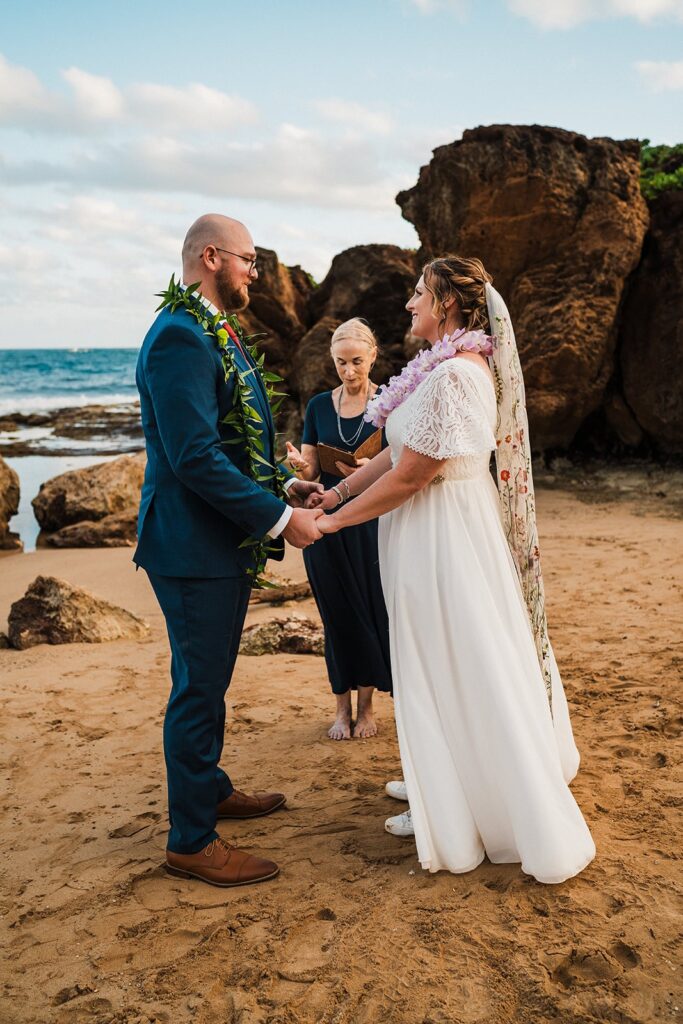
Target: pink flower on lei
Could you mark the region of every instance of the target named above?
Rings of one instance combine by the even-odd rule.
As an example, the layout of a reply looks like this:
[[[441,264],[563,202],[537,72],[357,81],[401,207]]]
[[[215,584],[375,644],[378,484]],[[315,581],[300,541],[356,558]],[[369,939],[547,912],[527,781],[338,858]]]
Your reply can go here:
[[[437,365],[463,351],[477,353],[487,357],[493,355],[494,339],[480,330],[468,331],[463,328],[450,335],[446,335],[429,349],[421,350],[404,368],[399,375],[391,377],[387,385],[383,385],[368,405],[364,419],[379,428],[384,427],[390,413],[409,396]]]

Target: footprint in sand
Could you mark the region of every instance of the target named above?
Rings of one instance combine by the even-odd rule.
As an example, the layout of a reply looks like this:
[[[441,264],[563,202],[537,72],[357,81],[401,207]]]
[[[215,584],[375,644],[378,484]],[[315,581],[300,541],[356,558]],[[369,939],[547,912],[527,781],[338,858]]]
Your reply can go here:
[[[621,974],[621,966],[602,950],[594,950],[586,951],[573,948],[569,955],[562,957],[555,965],[550,974],[552,981],[566,989],[570,989],[576,986],[588,986],[610,981]]]
[[[133,820],[121,825],[108,833],[110,839],[126,838],[134,835],[141,831],[148,826],[157,822],[161,819],[161,814],[156,812],[145,812],[136,816]]]

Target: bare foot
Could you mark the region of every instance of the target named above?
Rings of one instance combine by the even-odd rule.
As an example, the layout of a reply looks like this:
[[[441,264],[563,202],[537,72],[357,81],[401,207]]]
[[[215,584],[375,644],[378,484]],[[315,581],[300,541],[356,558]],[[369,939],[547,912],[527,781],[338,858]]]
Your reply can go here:
[[[372,698],[373,698],[374,687],[370,686],[358,686],[357,719],[353,731],[353,738],[370,738],[376,736],[378,732],[378,728],[374,718]]]
[[[351,720],[349,715],[341,713],[337,717],[328,731],[328,738],[335,740],[351,740]]]
[[[378,732],[378,727],[371,711],[360,715],[353,729],[353,738],[368,738],[376,736]]]

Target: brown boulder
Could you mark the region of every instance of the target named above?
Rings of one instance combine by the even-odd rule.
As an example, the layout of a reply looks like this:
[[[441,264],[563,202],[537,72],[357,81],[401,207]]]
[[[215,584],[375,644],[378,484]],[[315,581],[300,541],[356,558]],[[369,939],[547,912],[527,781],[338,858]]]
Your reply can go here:
[[[642,260],[633,278],[622,311],[619,344],[623,394],[638,423],[659,450],[668,453],[683,454],[683,190],[673,190],[662,194],[650,202],[651,223],[643,248]]]
[[[23,546],[18,534],[9,531],[9,521],[18,512],[20,493],[18,474],[4,460],[0,455],[0,550],[22,550]]]
[[[11,606],[8,621],[8,635],[11,646],[21,650],[43,643],[58,644],[81,642],[95,643],[124,638],[140,639],[147,636],[149,628],[143,621],[124,609],[100,599],[86,591],[54,577],[38,576],[30,585],[25,595]]]
[[[38,547],[62,548],[115,547],[131,547],[135,545],[137,537],[137,510],[109,515],[98,521],[85,520],[65,527],[53,533],[39,535]]]
[[[284,376],[289,371],[292,355],[298,341],[305,333],[308,327],[307,306],[309,296],[314,287],[311,277],[300,266],[288,267],[280,263],[275,251],[257,248],[259,278],[250,286],[250,302],[246,310],[239,314],[240,322],[246,335],[264,335],[258,340],[258,347],[265,355],[268,368]]]
[[[65,473],[41,485],[38,495],[32,501],[35,515],[42,529],[49,534],[76,523],[101,520],[108,516],[137,511],[145,468],[145,452],[134,455],[126,455],[112,461]]]
[[[341,321],[337,318],[330,316],[324,316],[304,335],[298,345],[293,358],[290,379],[292,386],[291,390],[295,389],[299,398],[301,415],[305,410],[306,404],[313,395],[335,387],[339,382],[330,354],[330,342],[332,334]]]
[[[324,632],[322,626],[303,616],[296,615],[283,619],[279,618],[249,627],[243,631],[239,650],[241,654],[255,656],[280,653],[324,655]]]
[[[378,338],[380,354],[372,377],[382,383],[392,374],[397,372],[405,363],[404,339],[411,322],[404,306],[412,294],[419,272],[419,261],[414,251],[387,244],[374,244],[353,247],[336,256],[324,281],[311,295],[309,304],[312,320],[319,321],[325,318],[338,324],[352,317],[360,317],[366,320]],[[329,359],[329,351],[320,350],[317,360],[322,367],[325,356]],[[307,399],[312,392],[307,392],[299,387],[300,397]],[[332,380],[335,385],[339,381],[332,367]],[[299,385],[299,376],[294,372],[295,383]],[[299,351],[296,365],[300,364]],[[321,384],[316,390],[324,390]]]
[[[640,193],[639,142],[592,139],[555,128],[501,125],[466,131],[461,141],[436,149],[430,165],[421,169],[417,186],[396,196],[404,216],[417,227],[425,257],[453,251],[482,258],[512,313],[525,379],[534,449],[569,445],[582,422],[599,406],[614,368],[616,317],[625,281],[638,262],[648,219],[647,207]]]

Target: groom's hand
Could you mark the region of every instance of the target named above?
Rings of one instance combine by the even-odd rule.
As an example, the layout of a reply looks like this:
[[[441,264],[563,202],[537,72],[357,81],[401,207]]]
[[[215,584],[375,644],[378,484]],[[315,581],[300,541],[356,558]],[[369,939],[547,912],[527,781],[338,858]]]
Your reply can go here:
[[[309,503],[309,499],[316,494],[322,494],[324,490],[323,484],[319,483],[302,480],[295,480],[287,489],[287,500],[290,505],[296,508],[306,507],[307,508],[315,507],[315,503]]]
[[[310,509],[295,508],[282,535],[287,542],[298,548],[304,548],[321,538],[322,533],[317,524],[317,519],[325,515],[321,509]]]

